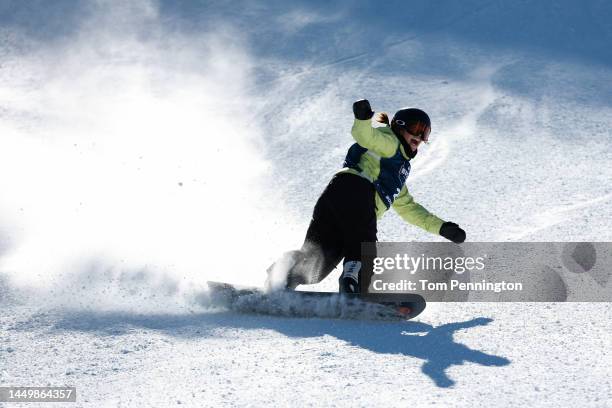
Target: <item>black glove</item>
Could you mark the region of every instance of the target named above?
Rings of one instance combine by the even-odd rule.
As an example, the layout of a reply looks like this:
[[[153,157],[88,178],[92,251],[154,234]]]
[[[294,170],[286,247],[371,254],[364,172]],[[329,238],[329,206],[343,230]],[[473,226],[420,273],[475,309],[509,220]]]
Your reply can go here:
[[[459,244],[464,242],[466,238],[466,234],[464,230],[459,227],[456,223],[450,222],[444,222],[440,229],[439,234],[445,238],[455,243]]]
[[[356,119],[363,120],[371,119],[374,113],[371,108],[369,101],[366,99],[362,99],[357,101],[353,103],[353,111]]]

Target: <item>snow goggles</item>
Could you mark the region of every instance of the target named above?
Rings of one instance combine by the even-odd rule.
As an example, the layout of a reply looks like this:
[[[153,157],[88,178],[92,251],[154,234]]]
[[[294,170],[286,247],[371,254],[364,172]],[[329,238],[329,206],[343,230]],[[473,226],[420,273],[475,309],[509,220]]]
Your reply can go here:
[[[397,125],[403,128],[411,134],[415,136],[420,138],[422,141],[426,142],[429,140],[429,136],[431,132],[431,127],[421,122],[411,123],[409,124],[402,120],[396,118],[395,122]]]

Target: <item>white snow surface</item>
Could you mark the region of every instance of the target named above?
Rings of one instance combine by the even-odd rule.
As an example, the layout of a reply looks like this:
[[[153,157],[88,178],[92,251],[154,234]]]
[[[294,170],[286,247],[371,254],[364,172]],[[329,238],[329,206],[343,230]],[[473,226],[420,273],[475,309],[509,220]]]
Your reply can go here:
[[[415,199],[441,217],[461,224],[471,242],[612,241],[612,6],[604,1],[501,1],[323,2],[319,1],[263,2],[86,1],[26,2],[7,0],[0,3],[0,386],[76,386],[78,401],[65,406],[455,406],[612,407],[612,320],[610,303],[431,303],[421,316],[408,322],[284,318],[233,313],[208,303],[205,282],[211,280],[262,286],[267,266],[284,251],[300,247],[316,199],[341,163],[351,142],[352,101],[366,97],[377,111],[393,112],[404,106],[417,106],[429,112],[434,126],[430,142],[414,160],[408,186]],[[379,224],[379,241],[441,241],[388,213]],[[336,290],[338,269],[325,280],[311,290]]]

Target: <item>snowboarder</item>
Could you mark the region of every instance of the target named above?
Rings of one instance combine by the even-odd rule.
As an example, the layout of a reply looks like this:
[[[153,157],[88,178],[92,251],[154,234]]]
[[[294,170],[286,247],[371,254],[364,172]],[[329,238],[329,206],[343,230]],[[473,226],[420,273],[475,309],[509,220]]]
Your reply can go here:
[[[423,111],[415,108],[405,108],[397,111],[390,122],[387,113],[378,113],[374,119],[385,126],[373,127],[371,121],[374,115],[368,100],[364,99],[353,103],[354,122],[351,133],[356,142],[349,149],[345,159],[343,169],[336,173],[317,201],[302,248],[285,254],[269,268],[267,286],[272,289],[283,287],[293,289],[301,284],[312,284],[322,281],[344,258],[343,271],[339,280],[339,292],[353,293],[366,292],[371,278],[371,266],[362,265],[361,242],[376,242],[377,221],[391,206],[406,221],[456,243],[463,243],[466,237],[465,231],[453,222],[445,222],[414,201],[405,184],[411,167],[410,160],[416,156],[420,144],[429,140],[431,129],[430,117]]]

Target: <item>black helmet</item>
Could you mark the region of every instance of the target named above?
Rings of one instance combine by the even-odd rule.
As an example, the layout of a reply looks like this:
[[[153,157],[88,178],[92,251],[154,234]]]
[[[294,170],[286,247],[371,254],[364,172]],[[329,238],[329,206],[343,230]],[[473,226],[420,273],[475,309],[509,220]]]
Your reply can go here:
[[[431,130],[431,122],[429,117],[426,112],[416,108],[404,108],[396,112],[391,122],[391,127],[395,134],[400,137],[399,129],[403,128],[415,135],[420,136],[423,140],[427,140],[428,137]]]

